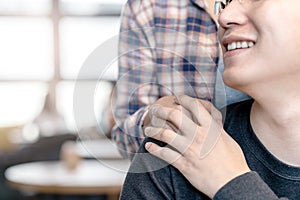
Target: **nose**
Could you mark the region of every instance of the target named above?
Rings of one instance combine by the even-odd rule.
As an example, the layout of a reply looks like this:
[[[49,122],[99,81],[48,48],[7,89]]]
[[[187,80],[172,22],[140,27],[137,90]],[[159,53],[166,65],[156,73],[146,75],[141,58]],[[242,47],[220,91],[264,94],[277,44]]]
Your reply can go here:
[[[227,5],[222,11],[219,16],[218,21],[220,25],[223,29],[226,29],[232,26],[237,26],[246,23],[247,19],[245,11],[246,11],[245,8],[239,0],[232,0],[232,2]]]

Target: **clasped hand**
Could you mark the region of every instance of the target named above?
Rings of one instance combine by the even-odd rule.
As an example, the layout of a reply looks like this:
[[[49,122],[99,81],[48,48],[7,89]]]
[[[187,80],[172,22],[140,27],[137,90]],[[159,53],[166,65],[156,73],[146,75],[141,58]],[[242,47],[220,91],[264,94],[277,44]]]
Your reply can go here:
[[[175,103],[173,107],[154,104],[149,108],[149,113],[150,123],[145,129],[145,135],[164,142],[168,145],[162,148],[155,143],[149,142],[145,144],[146,149],[152,154],[176,167],[187,179],[193,186],[211,198],[215,195],[218,190],[231,180],[238,176],[250,171],[240,147],[224,130],[222,126],[222,115],[210,102],[193,98],[185,95],[177,98],[173,97]]]

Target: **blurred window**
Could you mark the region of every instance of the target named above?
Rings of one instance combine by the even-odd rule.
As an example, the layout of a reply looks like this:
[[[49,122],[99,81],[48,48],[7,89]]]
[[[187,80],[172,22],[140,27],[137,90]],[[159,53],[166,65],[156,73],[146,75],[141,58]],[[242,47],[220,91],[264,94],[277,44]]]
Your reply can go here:
[[[0,17],[0,53],[1,57],[0,62],[0,80],[40,80],[44,81],[52,79],[54,74],[53,38],[52,21],[48,18],[42,17],[38,18],[6,17]]]
[[[32,121],[42,110],[48,92],[50,96],[50,106],[53,112],[56,112],[62,115],[68,123],[69,128],[72,128],[72,110],[70,106],[73,102],[72,87],[80,69],[84,61],[93,50],[112,37],[117,36],[119,28],[121,9],[126,0],[0,0],[0,52],[1,56],[0,63],[0,97],[1,101],[0,108],[1,112],[0,119],[0,125],[26,123]],[[78,81],[89,82],[98,81],[94,74],[85,76],[85,80]],[[98,97],[99,105],[95,105],[95,112],[98,112],[101,101],[107,102],[107,97]],[[108,86],[107,93],[111,91],[111,86]],[[116,77],[115,73],[112,77]]]
[[[1,0],[0,3],[0,11],[1,15],[27,15],[31,16],[38,15],[48,15],[51,13],[52,5],[52,0]]]
[[[43,107],[44,101],[47,91],[47,85],[37,82],[9,82],[3,83],[3,81],[0,85],[0,97],[1,101],[0,106],[0,126],[10,126],[19,125],[23,124],[28,123],[38,116],[41,111]]]
[[[98,47],[103,44],[108,40],[112,38],[117,36],[119,28],[119,16],[103,16],[99,17],[87,17],[83,18],[67,17],[63,18],[60,22],[60,47],[61,53],[60,74],[62,78],[67,79],[76,79],[79,71],[82,65],[89,55]],[[89,78],[93,79],[94,74],[90,74],[90,76],[85,78],[89,79]],[[114,49],[117,51],[117,48]]]
[[[121,10],[122,6],[126,0],[60,0],[60,9],[62,14],[65,15],[85,15],[89,16],[94,15],[100,15],[104,16],[113,15],[120,15]]]

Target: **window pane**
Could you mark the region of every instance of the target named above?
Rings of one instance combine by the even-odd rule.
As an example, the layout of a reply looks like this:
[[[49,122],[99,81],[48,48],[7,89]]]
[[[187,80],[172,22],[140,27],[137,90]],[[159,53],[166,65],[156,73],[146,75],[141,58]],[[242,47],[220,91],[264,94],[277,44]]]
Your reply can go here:
[[[121,10],[123,4],[128,0],[76,0],[60,0],[60,7],[62,14],[67,15],[120,15]]]
[[[0,53],[1,57],[0,62],[0,79],[5,80],[17,79],[28,80],[48,80],[52,78],[54,73],[53,42],[52,23],[50,19],[46,18],[18,18],[0,17],[0,31],[1,35],[0,40]]]
[[[19,125],[24,125],[24,124],[32,121],[41,111],[43,107],[46,94],[48,89],[46,83],[28,83],[30,82],[22,83],[13,83],[9,82],[9,83],[2,82],[0,85],[0,92],[1,90],[0,97],[1,101],[0,108],[1,112],[0,113],[0,126]]]
[[[109,120],[110,120],[111,110],[110,99],[112,90],[113,90],[114,83],[109,81],[82,81],[77,83],[75,87],[81,87],[82,90],[88,90],[95,87],[94,99],[90,99],[93,103],[94,101],[94,105],[85,105],[85,106],[90,106],[95,112],[91,115],[84,113],[80,113],[82,116],[82,120],[76,124],[74,116],[74,104],[73,106],[74,98],[74,92],[75,82],[71,81],[63,81],[58,84],[56,90],[56,104],[58,112],[64,117],[67,126],[69,130],[74,131],[78,129],[90,127],[98,127],[102,132],[106,133],[110,128]],[[94,119],[97,119],[96,124]]]
[[[46,15],[50,14],[52,7],[52,0],[5,0],[1,0],[0,3],[0,13],[3,15],[11,15],[9,14],[18,15]]]
[[[61,52],[61,76],[66,79],[76,79],[79,71],[83,63],[90,54],[92,52],[99,46],[105,42],[109,39],[117,36],[119,29],[119,17],[99,17],[95,18],[64,18],[61,22],[60,26]],[[98,78],[91,70],[91,74],[86,74],[85,78]],[[117,51],[117,43],[113,50],[113,51]]]

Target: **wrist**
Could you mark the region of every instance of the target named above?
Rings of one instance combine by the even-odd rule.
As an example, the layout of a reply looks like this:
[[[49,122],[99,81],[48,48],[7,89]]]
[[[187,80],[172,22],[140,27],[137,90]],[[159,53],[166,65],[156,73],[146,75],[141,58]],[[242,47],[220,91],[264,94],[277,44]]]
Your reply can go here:
[[[218,192],[219,191],[228,184],[237,178],[242,176],[250,172],[251,172],[251,171],[248,167],[244,169],[237,172],[231,173],[227,173],[227,176],[223,176],[218,182],[218,184],[215,184],[214,190],[209,195],[210,198],[213,198]]]

